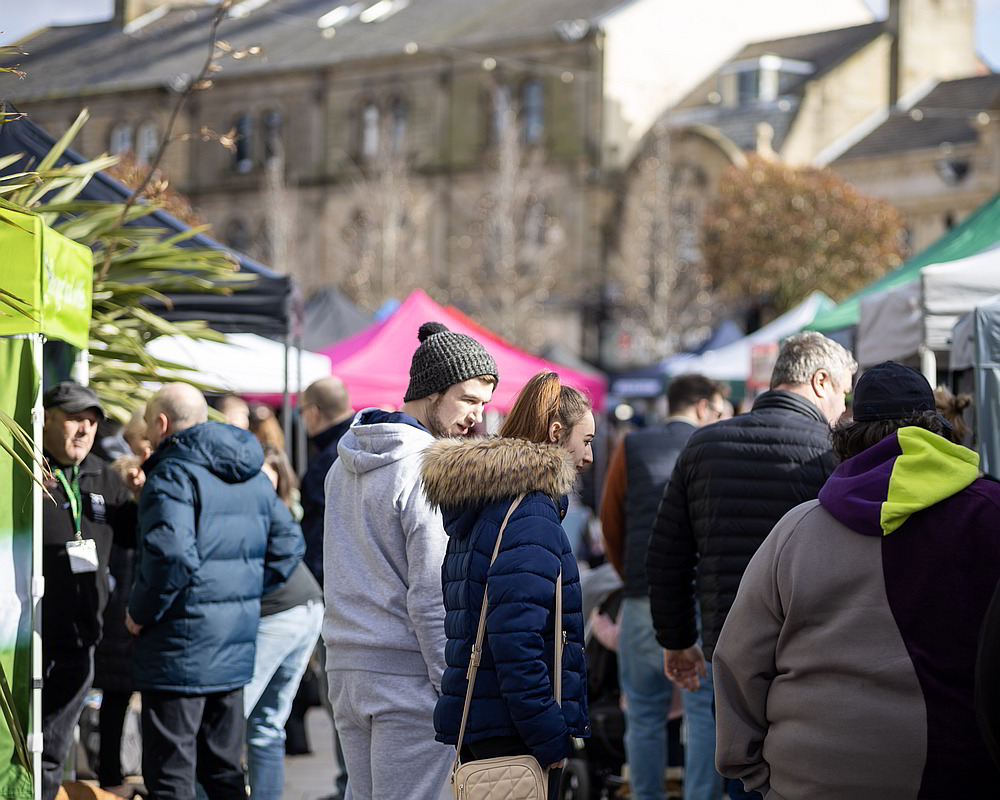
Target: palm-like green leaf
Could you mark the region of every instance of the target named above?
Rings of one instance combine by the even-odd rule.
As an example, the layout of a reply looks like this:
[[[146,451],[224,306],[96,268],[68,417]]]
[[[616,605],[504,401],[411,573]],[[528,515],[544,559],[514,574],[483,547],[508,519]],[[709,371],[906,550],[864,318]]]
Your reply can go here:
[[[58,232],[94,250],[93,309],[90,334],[90,379],[110,415],[125,420],[135,405],[150,396],[153,386],[165,380],[185,380],[206,390],[220,390],[200,383],[196,372],[184,366],[156,359],[147,353],[146,344],[160,335],[178,335],[222,341],[222,335],[197,322],[170,322],[147,307],[143,301],[155,300],[169,306],[169,294],[193,292],[231,293],[255,278],[238,273],[238,265],[229,254],[212,248],[183,246],[205,228],[169,234],[161,228],[126,224],[140,220],[158,207],[154,204],[141,202],[133,204],[77,200],[81,191],[96,174],[116,162],[108,155],[80,164],[56,166],[59,159],[88,118],[85,110],[32,172],[0,177],[0,193],[9,203],[37,213]],[[0,169],[18,162],[16,158],[0,160]]]

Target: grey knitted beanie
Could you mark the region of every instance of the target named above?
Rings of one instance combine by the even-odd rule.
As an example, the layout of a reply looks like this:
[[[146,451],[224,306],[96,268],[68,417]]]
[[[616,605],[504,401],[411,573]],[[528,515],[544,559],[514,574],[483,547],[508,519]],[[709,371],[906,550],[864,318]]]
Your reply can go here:
[[[451,331],[443,324],[436,322],[428,322],[421,325],[418,334],[420,344],[413,356],[410,371],[410,382],[403,402],[416,400],[444,390],[453,385],[479,376],[492,376],[498,379],[497,367],[493,358],[479,342],[469,336]]]

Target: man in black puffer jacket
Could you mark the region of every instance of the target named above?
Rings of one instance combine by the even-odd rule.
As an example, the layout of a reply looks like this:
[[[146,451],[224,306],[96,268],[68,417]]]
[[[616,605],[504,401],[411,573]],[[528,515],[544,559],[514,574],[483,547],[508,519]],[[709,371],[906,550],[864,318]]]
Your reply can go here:
[[[856,363],[843,347],[818,333],[808,332],[789,337],[778,356],[768,391],[758,398],[750,413],[700,429],[691,436],[674,469],[655,521],[646,562],[653,620],[659,642],[664,648],[667,676],[684,688],[697,689],[700,676],[707,676],[712,652],[748,562],[779,519],[794,506],[815,498],[834,467],[828,428],[843,414]],[[704,653],[698,643],[695,586],[697,573]]]

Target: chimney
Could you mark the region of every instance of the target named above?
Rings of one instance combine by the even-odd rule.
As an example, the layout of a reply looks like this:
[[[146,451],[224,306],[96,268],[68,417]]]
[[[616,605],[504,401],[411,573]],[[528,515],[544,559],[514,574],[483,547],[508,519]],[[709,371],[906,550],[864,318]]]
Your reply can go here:
[[[893,37],[890,70],[890,101],[893,105],[902,97],[931,81],[939,81],[971,76],[977,73],[979,64],[976,54],[975,27],[975,0],[890,0],[885,30]]]

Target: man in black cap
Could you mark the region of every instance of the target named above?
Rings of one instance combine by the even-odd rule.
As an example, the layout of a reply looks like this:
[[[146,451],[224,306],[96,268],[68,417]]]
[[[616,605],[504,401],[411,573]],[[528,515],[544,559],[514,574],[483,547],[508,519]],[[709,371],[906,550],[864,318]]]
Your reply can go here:
[[[43,573],[46,585],[42,603],[43,674],[42,711],[43,750],[42,800],[51,800],[56,796],[86,695],[92,685],[94,648],[101,636],[103,611],[109,594],[108,565],[113,541],[127,547],[135,546],[136,506],[129,491],[106,462],[91,453],[99,420],[105,416],[95,391],[68,380],[49,389],[42,398],[45,411],[43,434],[44,453],[53,476],[46,486],[55,503],[46,498],[43,504]]]
[[[833,450],[840,463],[814,499],[785,513],[750,560],[713,653],[717,718],[717,763],[721,773],[770,798],[967,798],[995,796],[1000,776],[976,725],[975,671],[977,642],[1000,575],[1000,482],[981,476],[979,455],[952,441],[951,425],[937,413],[932,388],[920,372],[889,361],[866,370],[854,388],[854,418],[838,421],[831,433]]]
[[[441,571],[447,540],[440,513],[425,498],[419,472],[423,452],[437,437],[465,435],[481,420],[498,379],[496,362],[477,340],[436,323],[424,323],[418,334],[420,345],[412,358],[409,385],[400,411],[362,410],[338,443],[339,457],[327,475],[324,535],[324,589],[326,606],[323,629],[330,697],[350,779],[348,796],[358,800],[437,800],[454,757],[454,747],[435,742],[433,715],[445,666],[445,637]]]

